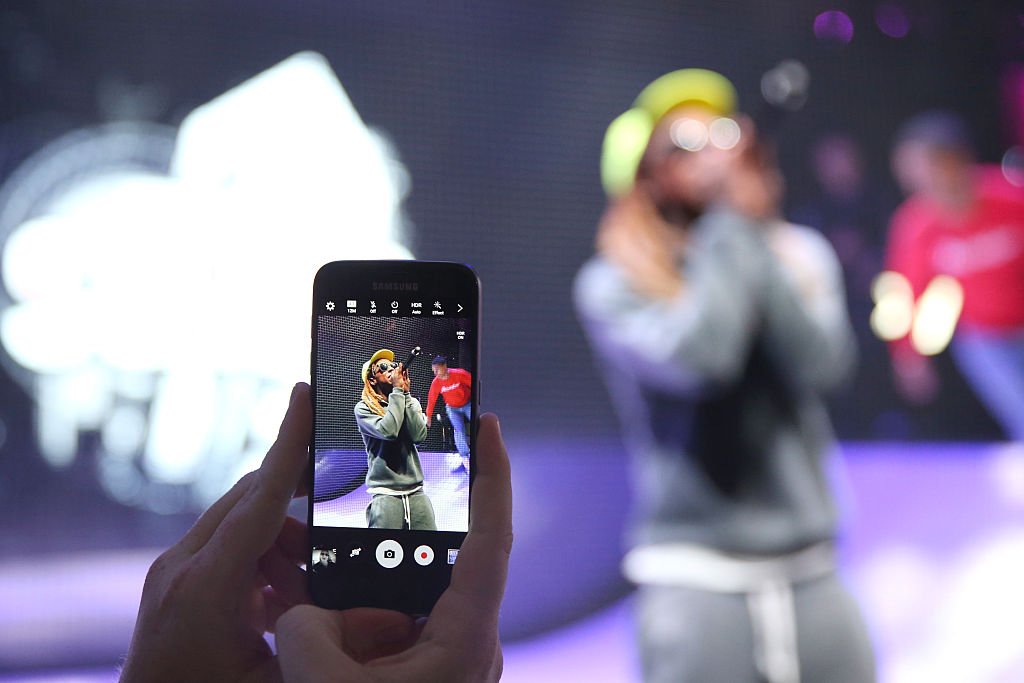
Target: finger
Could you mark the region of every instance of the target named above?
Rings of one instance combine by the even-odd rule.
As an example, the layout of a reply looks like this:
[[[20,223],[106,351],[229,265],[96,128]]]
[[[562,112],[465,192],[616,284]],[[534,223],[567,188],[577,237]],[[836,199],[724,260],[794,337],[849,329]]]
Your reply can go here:
[[[275,543],[282,552],[286,558],[296,565],[305,564],[310,561],[310,548],[308,544],[308,529],[306,523],[288,515]]]
[[[293,389],[289,406],[281,424],[277,440],[270,448],[260,467],[252,476],[252,483],[215,531],[213,539],[221,557],[254,561],[265,552],[276,539],[285,522],[287,508],[306,470],[308,458],[308,447],[312,426],[312,411],[308,385],[299,382]],[[221,563],[241,568],[246,562]]]
[[[488,412],[480,417],[477,437],[478,453],[478,465],[477,476],[474,486],[474,498],[470,513],[471,517],[468,540],[477,537],[500,541],[500,545],[507,543],[506,554],[510,551],[512,527],[511,519],[512,509],[511,476],[509,459],[502,439],[498,417]]]
[[[263,588],[261,593],[261,597],[263,601],[263,612],[265,621],[261,626],[262,630],[271,633],[275,633],[277,623],[282,615],[297,604],[278,595],[274,588],[268,586]]]
[[[287,680],[362,680],[362,663],[407,649],[417,640],[418,629],[413,619],[401,613],[371,608],[359,608],[340,612],[326,610],[309,605],[298,605],[282,615],[276,626],[276,640],[281,666]]]
[[[487,413],[480,418],[478,437],[478,465],[472,493],[470,529],[454,567],[450,586],[437,603],[426,628],[432,636],[440,635],[439,629],[456,639],[468,638],[483,629],[496,631],[498,614],[504,592],[513,536],[511,519],[512,505],[510,466],[497,417]]]
[[[253,473],[249,473],[243,477],[226,493],[204,512],[177,545],[191,555],[203,548],[213,535],[225,517],[233,508],[251,486],[254,478]]]
[[[345,652],[357,662],[362,663],[406,650],[416,642],[421,630],[415,619],[407,615],[393,611],[375,608],[357,608],[334,614],[336,622],[340,625],[341,639]]]
[[[307,573],[301,569],[284,554],[278,546],[274,544],[259,560],[259,570],[265,578],[265,585],[271,586],[277,595],[289,603],[289,606],[310,601],[307,590]]]
[[[333,617],[324,610],[308,605],[299,605],[287,611],[278,618],[275,625],[275,639],[282,675],[289,680],[319,681],[355,679],[359,666],[341,648],[341,629]]]
[[[198,551],[207,543],[228,514],[254,483],[255,473],[249,473],[241,479],[223,496],[204,512],[179,543],[190,554]],[[301,477],[301,483],[296,492],[301,495],[307,487],[306,477]],[[295,400],[297,391],[309,391],[297,385],[293,390],[291,403]]]
[[[305,468],[301,476],[299,477],[298,484],[292,494],[292,499],[306,497],[311,493],[310,487],[314,478],[310,474],[313,464],[312,458],[308,457],[308,443],[307,446],[307,454]],[[313,428],[310,425],[310,434]],[[312,415],[312,407],[310,409]]]

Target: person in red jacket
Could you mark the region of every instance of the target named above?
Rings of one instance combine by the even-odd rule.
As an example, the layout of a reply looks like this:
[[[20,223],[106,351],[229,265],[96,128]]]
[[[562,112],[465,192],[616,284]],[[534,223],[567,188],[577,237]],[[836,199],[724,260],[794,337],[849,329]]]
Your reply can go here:
[[[1011,184],[998,166],[976,164],[970,132],[964,122],[951,112],[933,111],[918,115],[903,126],[897,136],[892,156],[894,175],[910,197],[895,211],[890,225],[886,261],[886,270],[900,275],[900,288],[909,299],[905,308],[912,313],[907,326],[889,337],[897,387],[905,397],[922,402],[931,399],[938,391],[938,377],[929,359],[952,338],[950,349],[957,366],[978,397],[1012,440],[1024,440],[1024,189]],[[928,330],[945,329],[937,340]]]
[[[443,396],[447,414],[453,427],[456,447],[461,461],[453,470],[464,468],[468,476],[470,471],[468,427],[472,418],[470,401],[472,381],[471,372],[457,368],[448,368],[446,356],[438,356],[433,359],[431,367],[435,377],[430,386],[426,410],[427,418],[427,427],[431,426],[435,403],[439,395]]]

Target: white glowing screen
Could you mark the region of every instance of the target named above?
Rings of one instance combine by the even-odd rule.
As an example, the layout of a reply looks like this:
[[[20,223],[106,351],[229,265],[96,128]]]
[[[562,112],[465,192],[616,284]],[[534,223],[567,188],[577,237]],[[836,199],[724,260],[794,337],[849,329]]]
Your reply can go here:
[[[401,243],[401,202],[408,189],[408,175],[383,138],[365,126],[327,62],[315,53],[299,53],[191,112],[178,129],[169,174],[96,170],[65,184],[46,206],[8,232],[0,266],[9,302],[0,313],[0,343],[10,360],[24,370],[38,403],[38,434],[41,453],[55,467],[74,461],[83,432],[99,433],[98,476],[115,499],[164,511],[208,504],[243,472],[256,466],[275,434],[293,382],[308,378],[310,297],[313,274],[322,263],[339,259],[412,257]],[[5,187],[7,202],[17,203],[19,187]]]

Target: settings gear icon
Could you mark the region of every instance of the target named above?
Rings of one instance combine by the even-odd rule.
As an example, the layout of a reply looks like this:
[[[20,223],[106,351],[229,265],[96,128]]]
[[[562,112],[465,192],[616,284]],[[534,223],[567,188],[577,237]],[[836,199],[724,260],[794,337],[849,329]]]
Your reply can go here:
[[[329,311],[334,311],[335,309],[335,303],[332,301],[328,301],[326,304],[326,309]]]

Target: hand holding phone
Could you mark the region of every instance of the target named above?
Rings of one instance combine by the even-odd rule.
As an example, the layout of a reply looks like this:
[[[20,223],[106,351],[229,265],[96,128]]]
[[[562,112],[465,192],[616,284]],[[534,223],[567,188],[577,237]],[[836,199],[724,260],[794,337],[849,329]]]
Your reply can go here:
[[[309,606],[301,564],[306,561],[305,527],[285,514],[290,497],[306,493],[303,480],[312,421],[309,388],[301,383],[295,387],[278,437],[257,473],[249,474],[204,513],[183,539],[158,558],[147,575],[138,618],[120,681],[277,679],[279,664],[285,680],[338,679],[362,680],[361,666],[368,661],[416,647],[405,658],[374,663],[374,672],[387,672],[396,680],[497,680],[502,672],[498,620],[512,540],[509,464],[496,417],[487,414],[480,419],[478,472],[471,527],[452,577],[452,589],[441,596],[426,628],[404,613],[362,607],[342,612]],[[279,656],[275,658],[263,639],[264,631],[276,629]]]
[[[294,608],[279,619],[275,636],[284,680],[363,680],[370,677],[364,665],[373,660],[372,677],[387,680],[454,680],[495,681],[500,678],[502,661],[498,630],[498,616],[503,595],[512,540],[511,513],[512,502],[509,463],[496,416],[486,414],[480,418],[478,464],[471,527],[452,575],[451,588],[442,595],[425,625],[402,613],[369,608],[357,608],[341,612],[303,605]],[[402,657],[381,658],[403,652]]]
[[[271,678],[278,668],[272,651],[262,638],[286,609],[309,600],[301,565],[307,562],[305,525],[286,514],[292,496],[306,494],[307,445],[313,428],[309,388],[303,383],[295,386],[275,444],[270,448],[259,470],[244,477],[200,517],[184,537],[155,560],[147,575],[131,644],[120,678],[120,682],[207,680],[236,681]]]

